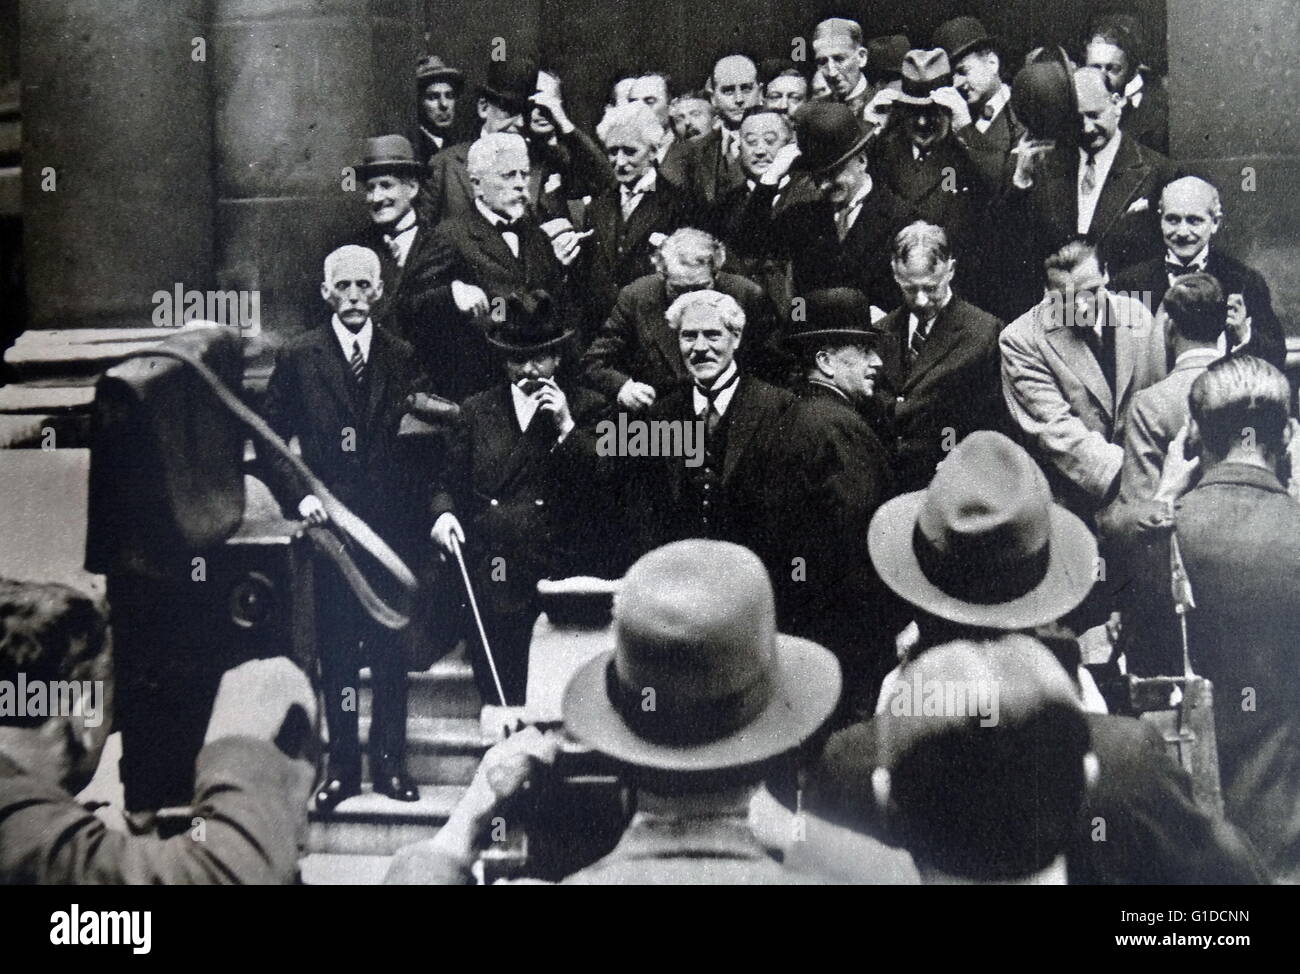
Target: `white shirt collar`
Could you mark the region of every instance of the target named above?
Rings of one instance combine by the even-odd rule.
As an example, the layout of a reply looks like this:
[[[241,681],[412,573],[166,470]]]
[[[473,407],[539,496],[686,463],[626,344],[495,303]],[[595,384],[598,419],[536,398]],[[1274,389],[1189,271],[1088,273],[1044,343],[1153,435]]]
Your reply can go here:
[[[361,329],[354,335],[343,323],[336,313],[331,320],[333,330],[343,352],[345,359],[350,361],[354,346],[359,343],[363,360],[369,364],[371,345],[374,331],[372,322],[369,318]]]
[[[865,74],[860,75],[858,83],[845,99],[846,103],[851,101],[864,95],[868,88],[868,83]]]
[[[938,318],[952,301],[953,293],[950,288],[948,296],[943,303],[927,321],[926,331],[927,336],[934,326]],[[908,342],[909,346],[920,324],[919,316],[913,311],[909,310],[908,329]]]
[[[1144,84],[1144,80],[1140,70],[1138,71],[1126,86],[1124,91],[1124,95],[1129,104],[1135,108],[1139,107],[1142,99]]]
[[[1110,142],[1093,156],[1096,179],[1092,193],[1085,196],[1081,187],[1089,157],[1085,149],[1079,148],[1079,168],[1076,186],[1078,205],[1078,219],[1076,228],[1081,237],[1089,232],[1100,198],[1120,145],[1123,134],[1117,130]]]
[[[621,196],[625,199],[632,193],[643,194],[656,190],[657,172],[656,167],[650,166],[632,186],[620,185]]]
[[[416,228],[416,213],[412,208],[388,230],[383,233],[385,242],[389,247],[391,253],[394,243],[398,251],[393,255],[399,266],[404,266],[414,241],[414,235]]]
[[[1176,264],[1190,268],[1196,268],[1202,271],[1206,269],[1209,253],[1209,242],[1190,261],[1184,261],[1172,253],[1167,250],[1164,258],[1166,262]]]
[[[720,415],[725,415],[730,402],[739,386],[738,379],[717,396],[714,403]],[[707,408],[708,401],[697,385],[692,385],[694,412],[697,416]],[[715,379],[710,388],[716,388],[727,383],[737,371],[737,367],[734,361]]]
[[[483,203],[481,199],[475,198],[475,205],[483,216],[494,226],[509,222],[507,218],[499,214],[492,210]]]
[[[511,382],[510,387],[515,414],[519,427],[523,431],[527,430],[538,409],[538,400],[524,393],[517,384]]]
[[[846,205],[836,210],[836,214],[847,213],[848,230],[852,228],[866,199],[873,187],[871,177],[867,175],[858,190]]]

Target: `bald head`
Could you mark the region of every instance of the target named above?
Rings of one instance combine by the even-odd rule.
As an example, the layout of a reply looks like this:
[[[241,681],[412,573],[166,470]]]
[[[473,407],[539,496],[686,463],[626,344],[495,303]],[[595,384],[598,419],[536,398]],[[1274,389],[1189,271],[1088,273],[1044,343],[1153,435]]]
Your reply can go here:
[[[758,104],[759,88],[756,64],[749,58],[742,55],[729,55],[722,58],[715,64],[711,78],[713,106],[728,129],[738,129],[747,108]]]
[[[1074,75],[1074,83],[1080,120],[1080,146],[1090,154],[1094,154],[1107,146],[1118,132],[1121,114],[1122,100],[1108,89],[1103,73],[1098,69],[1085,67],[1077,70]]]
[[[1220,226],[1222,211],[1219,193],[1213,185],[1198,177],[1184,177],[1169,183],[1161,194],[1160,205],[1161,232],[1168,252],[1184,263],[1189,263],[1198,258]]]

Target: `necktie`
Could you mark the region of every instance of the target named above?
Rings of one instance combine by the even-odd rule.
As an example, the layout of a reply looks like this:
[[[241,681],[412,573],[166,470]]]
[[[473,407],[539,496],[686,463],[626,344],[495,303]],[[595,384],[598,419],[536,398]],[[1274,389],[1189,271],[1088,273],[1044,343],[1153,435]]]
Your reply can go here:
[[[836,212],[835,220],[838,239],[842,243],[850,232],[852,224],[851,218],[855,208],[856,207],[850,206]]]
[[[622,207],[621,205],[622,216],[625,221],[629,219],[633,212],[642,194],[640,190],[634,189],[629,189],[625,187],[621,189],[622,197]]]
[[[363,383],[366,367],[366,363],[361,351],[359,340],[354,343],[352,353],[349,360],[351,370],[355,380],[358,385]]]
[[[1084,169],[1081,184],[1081,191],[1085,196],[1090,195],[1095,191],[1097,183],[1097,176],[1095,156],[1089,155]]]
[[[736,383],[739,377],[739,373],[737,370],[728,381],[719,386],[709,389],[697,384],[696,388],[705,399],[706,403],[703,417],[706,424],[706,436],[711,436],[721,423],[722,416],[717,404],[717,400],[722,393]]]
[[[928,340],[928,332],[931,322],[921,320],[918,316],[917,324],[909,344],[910,357],[909,362],[909,368],[914,366]]]
[[[383,239],[390,253],[394,259],[400,259],[400,247],[397,235],[384,234]]]

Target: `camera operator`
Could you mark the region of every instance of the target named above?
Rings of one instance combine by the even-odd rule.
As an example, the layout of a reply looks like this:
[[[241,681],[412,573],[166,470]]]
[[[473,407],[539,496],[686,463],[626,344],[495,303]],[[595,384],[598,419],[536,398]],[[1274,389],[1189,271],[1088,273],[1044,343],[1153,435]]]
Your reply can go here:
[[[637,787],[636,813],[612,853],[563,880],[572,884],[773,884],[815,882],[817,877],[795,872],[770,858],[747,820],[751,796],[779,759],[798,749],[821,729],[837,704],[841,681],[835,656],[815,643],[776,632],[773,592],[764,567],[755,554],[731,543],[693,538],[659,548],[640,558],[628,572],[615,605],[615,646],[581,667],[565,689],[562,711],[567,732],[618,765],[625,779]],[[509,822],[519,796],[537,785],[560,751],[558,739],[530,727],[489,750],[464,798],[435,838],[399,850],[385,882],[451,885],[472,883],[471,866],[500,823]]]
[[[103,686],[93,707],[82,697],[69,713],[26,715],[27,706],[0,709],[0,884],[290,884],[297,877],[298,833],[305,825],[306,802],[315,769],[310,763],[288,757],[276,744],[295,730],[307,731],[314,721],[315,698],[306,676],[285,657],[247,662],[223,674],[197,765],[193,809],[193,830],[169,839],[115,832],[72,797],[93,777],[111,726],[113,675],[110,635],[103,612],[89,599],[64,585],[0,581],[0,686],[66,685],[66,681]],[[295,706],[302,709],[296,727],[290,722]]]

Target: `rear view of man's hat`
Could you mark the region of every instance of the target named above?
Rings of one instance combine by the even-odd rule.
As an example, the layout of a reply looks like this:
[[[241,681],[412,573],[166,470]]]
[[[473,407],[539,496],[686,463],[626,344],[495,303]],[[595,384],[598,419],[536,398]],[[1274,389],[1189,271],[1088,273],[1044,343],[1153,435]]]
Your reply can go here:
[[[614,606],[615,647],[592,660],[572,677],[563,698],[565,728],[582,742],[622,763],[646,770],[675,773],[725,772],[758,765],[797,748],[821,727],[837,705],[841,684],[838,662],[828,650],[812,642],[776,632],[773,592],[763,563],[749,550],[728,542],[694,539],[670,544],[645,554],[628,571]]]
[[[519,56],[500,61],[490,61],[487,72],[487,80],[480,91],[484,96],[512,111],[521,113],[528,108],[530,98],[537,90],[539,67],[535,59],[525,56]]]
[[[989,431],[976,431],[958,444],[939,466],[927,490],[905,494],[884,504],[872,519],[868,534],[869,553],[880,578],[898,595],[933,616],[968,626],[1008,630],[1027,629],[1056,621],[1079,605],[1093,587],[1097,562],[1097,542],[1080,519],[1053,502],[1045,476],[1027,453],[1004,435]]]
[[[815,177],[832,171],[863,150],[875,131],[855,114],[848,105],[838,102],[809,102],[798,109],[792,117],[795,128],[800,155],[792,167],[808,171]]]

